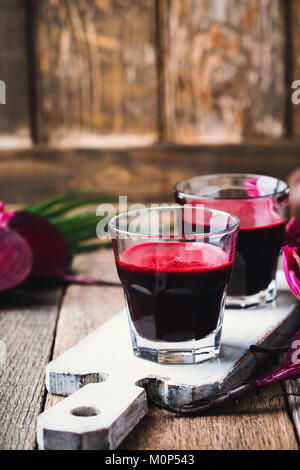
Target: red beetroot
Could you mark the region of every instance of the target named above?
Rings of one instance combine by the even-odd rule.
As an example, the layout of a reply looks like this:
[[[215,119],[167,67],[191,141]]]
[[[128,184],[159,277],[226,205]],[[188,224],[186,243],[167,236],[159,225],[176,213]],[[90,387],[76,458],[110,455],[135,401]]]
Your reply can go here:
[[[29,267],[25,277],[25,267],[23,267],[24,272],[22,281],[30,274],[34,279],[41,279],[60,278],[70,283],[76,283],[88,285],[106,285],[119,286],[119,283],[108,282],[87,277],[74,276],[67,273],[71,256],[66,240],[60,231],[52,224],[42,217],[26,211],[19,211],[2,215],[6,222],[6,226],[9,219],[8,235],[4,235],[4,231],[0,229],[1,237],[11,238],[10,245],[14,242],[15,251],[14,256],[20,256],[20,264],[25,254],[25,245],[27,249],[26,253],[30,252],[30,270]],[[6,290],[3,278],[3,290]],[[2,247],[7,256],[8,251]],[[1,203],[0,210],[4,207]]]
[[[10,219],[14,216],[14,212],[4,213],[4,205],[0,203],[0,292],[2,292],[13,288],[21,284],[30,274],[32,267],[32,254],[29,245],[23,237],[9,228],[8,223]]]
[[[63,236],[55,226],[51,224],[45,219],[37,215],[24,211],[19,211],[14,214],[9,223],[10,228],[14,230],[25,239],[31,248],[33,257],[33,264],[31,273],[32,277],[42,279],[58,277],[66,273],[70,260],[70,255],[68,246]]]

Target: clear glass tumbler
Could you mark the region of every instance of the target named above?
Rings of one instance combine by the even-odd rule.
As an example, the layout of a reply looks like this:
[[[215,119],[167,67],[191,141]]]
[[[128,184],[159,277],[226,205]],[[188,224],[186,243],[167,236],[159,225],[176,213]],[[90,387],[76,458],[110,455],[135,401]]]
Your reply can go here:
[[[236,215],[240,220],[240,226],[237,247],[237,251],[231,279],[228,290],[227,305],[233,307],[248,307],[274,301],[277,292],[275,279],[279,253],[283,243],[286,222],[289,191],[288,185],[284,182],[272,177],[252,174],[217,174],[197,177],[177,183],[174,188],[175,200],[180,204],[203,205],[208,208],[223,210]]]
[[[219,352],[224,307],[227,288],[233,264],[239,221],[235,216],[221,211],[189,206],[185,207],[173,206],[172,207],[150,208],[121,214],[112,219],[109,226],[113,245],[117,269],[124,290],[134,353],[140,357],[162,363],[195,363],[217,356]],[[191,224],[195,225],[195,230],[191,229]]]

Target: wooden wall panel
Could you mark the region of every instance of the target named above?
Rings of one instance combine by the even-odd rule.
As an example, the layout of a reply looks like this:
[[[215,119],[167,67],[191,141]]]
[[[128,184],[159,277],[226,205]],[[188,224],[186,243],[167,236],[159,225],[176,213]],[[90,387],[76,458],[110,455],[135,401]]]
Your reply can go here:
[[[178,146],[158,146],[129,149],[60,149],[38,148],[20,151],[0,151],[0,200],[13,203],[34,202],[69,191],[90,188],[105,194],[128,195],[131,201],[154,201],[159,202],[172,201],[172,187],[179,180],[202,174],[224,172],[248,172],[266,174],[285,179],[299,164],[300,141],[281,140],[272,144],[271,141],[237,145],[202,145],[198,147]]]
[[[1,0],[0,5],[0,80],[4,81],[6,85],[6,104],[0,104],[0,147],[8,147],[28,146],[30,143],[30,125],[28,76],[27,65],[26,21],[25,6],[24,0]]]
[[[183,143],[239,142],[245,138],[263,136],[280,137],[284,134],[285,90],[285,80],[284,58],[285,36],[283,2],[279,0],[159,0],[163,25],[162,37],[164,70],[165,109],[164,113],[165,135],[168,140]]]
[[[140,145],[149,144],[156,140],[158,131],[156,49],[156,21],[155,0],[46,0],[36,2],[36,35],[38,75],[38,135],[41,142],[78,146]]]
[[[296,80],[300,80],[300,0],[291,0],[291,14],[290,18],[291,23],[287,27],[290,31],[292,45],[291,43],[291,63],[287,65],[291,66],[290,83],[287,85],[291,86],[292,82]],[[293,104],[291,99],[290,104],[290,108],[289,110],[291,114],[292,130],[293,135],[300,137],[300,104]],[[297,86],[297,90],[295,89],[290,89],[290,98],[296,90],[298,100],[300,96],[298,92],[299,86]]]

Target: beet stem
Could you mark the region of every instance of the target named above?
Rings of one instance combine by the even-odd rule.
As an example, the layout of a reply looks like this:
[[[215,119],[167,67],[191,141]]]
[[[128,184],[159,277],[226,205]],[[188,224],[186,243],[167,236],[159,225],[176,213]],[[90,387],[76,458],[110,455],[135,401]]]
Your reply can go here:
[[[179,415],[190,415],[196,415],[203,411],[210,410],[221,405],[230,401],[240,396],[246,392],[255,389],[255,385],[253,381],[247,383],[241,384],[234,389],[229,391],[218,394],[214,397],[209,398],[196,401],[190,404],[184,405],[180,407],[174,407],[154,401],[155,404],[162,408]]]
[[[256,345],[251,345],[249,349],[250,349],[250,352],[268,353],[277,352],[285,352],[289,350],[289,346],[268,347],[264,347]]]
[[[59,277],[60,277],[64,280],[70,283],[85,285],[96,286],[108,286],[121,287],[121,284],[119,283],[109,281],[105,281],[100,279],[96,279],[88,277],[83,277],[74,275],[70,275],[63,273],[59,273]]]

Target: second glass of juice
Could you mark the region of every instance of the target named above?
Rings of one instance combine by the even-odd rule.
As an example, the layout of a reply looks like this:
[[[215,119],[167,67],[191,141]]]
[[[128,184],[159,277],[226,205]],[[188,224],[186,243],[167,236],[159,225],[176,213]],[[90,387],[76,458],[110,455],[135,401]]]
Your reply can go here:
[[[217,356],[219,352],[224,308],[227,288],[233,264],[239,222],[236,217],[224,212],[200,207],[187,207],[173,206],[140,210],[119,215],[110,221],[110,233],[112,237],[117,270],[124,289],[134,353],[140,357],[162,363],[195,363]],[[195,221],[195,230],[191,231],[188,221]]]
[[[180,204],[202,205],[215,209],[224,210],[236,215],[240,220],[240,226],[237,247],[237,251],[231,280],[228,290],[227,305],[234,307],[248,307],[274,301],[277,292],[275,278],[279,254],[283,243],[286,222],[289,190],[288,185],[284,182],[272,177],[252,174],[217,174],[197,177],[177,183],[174,188],[175,200]]]

